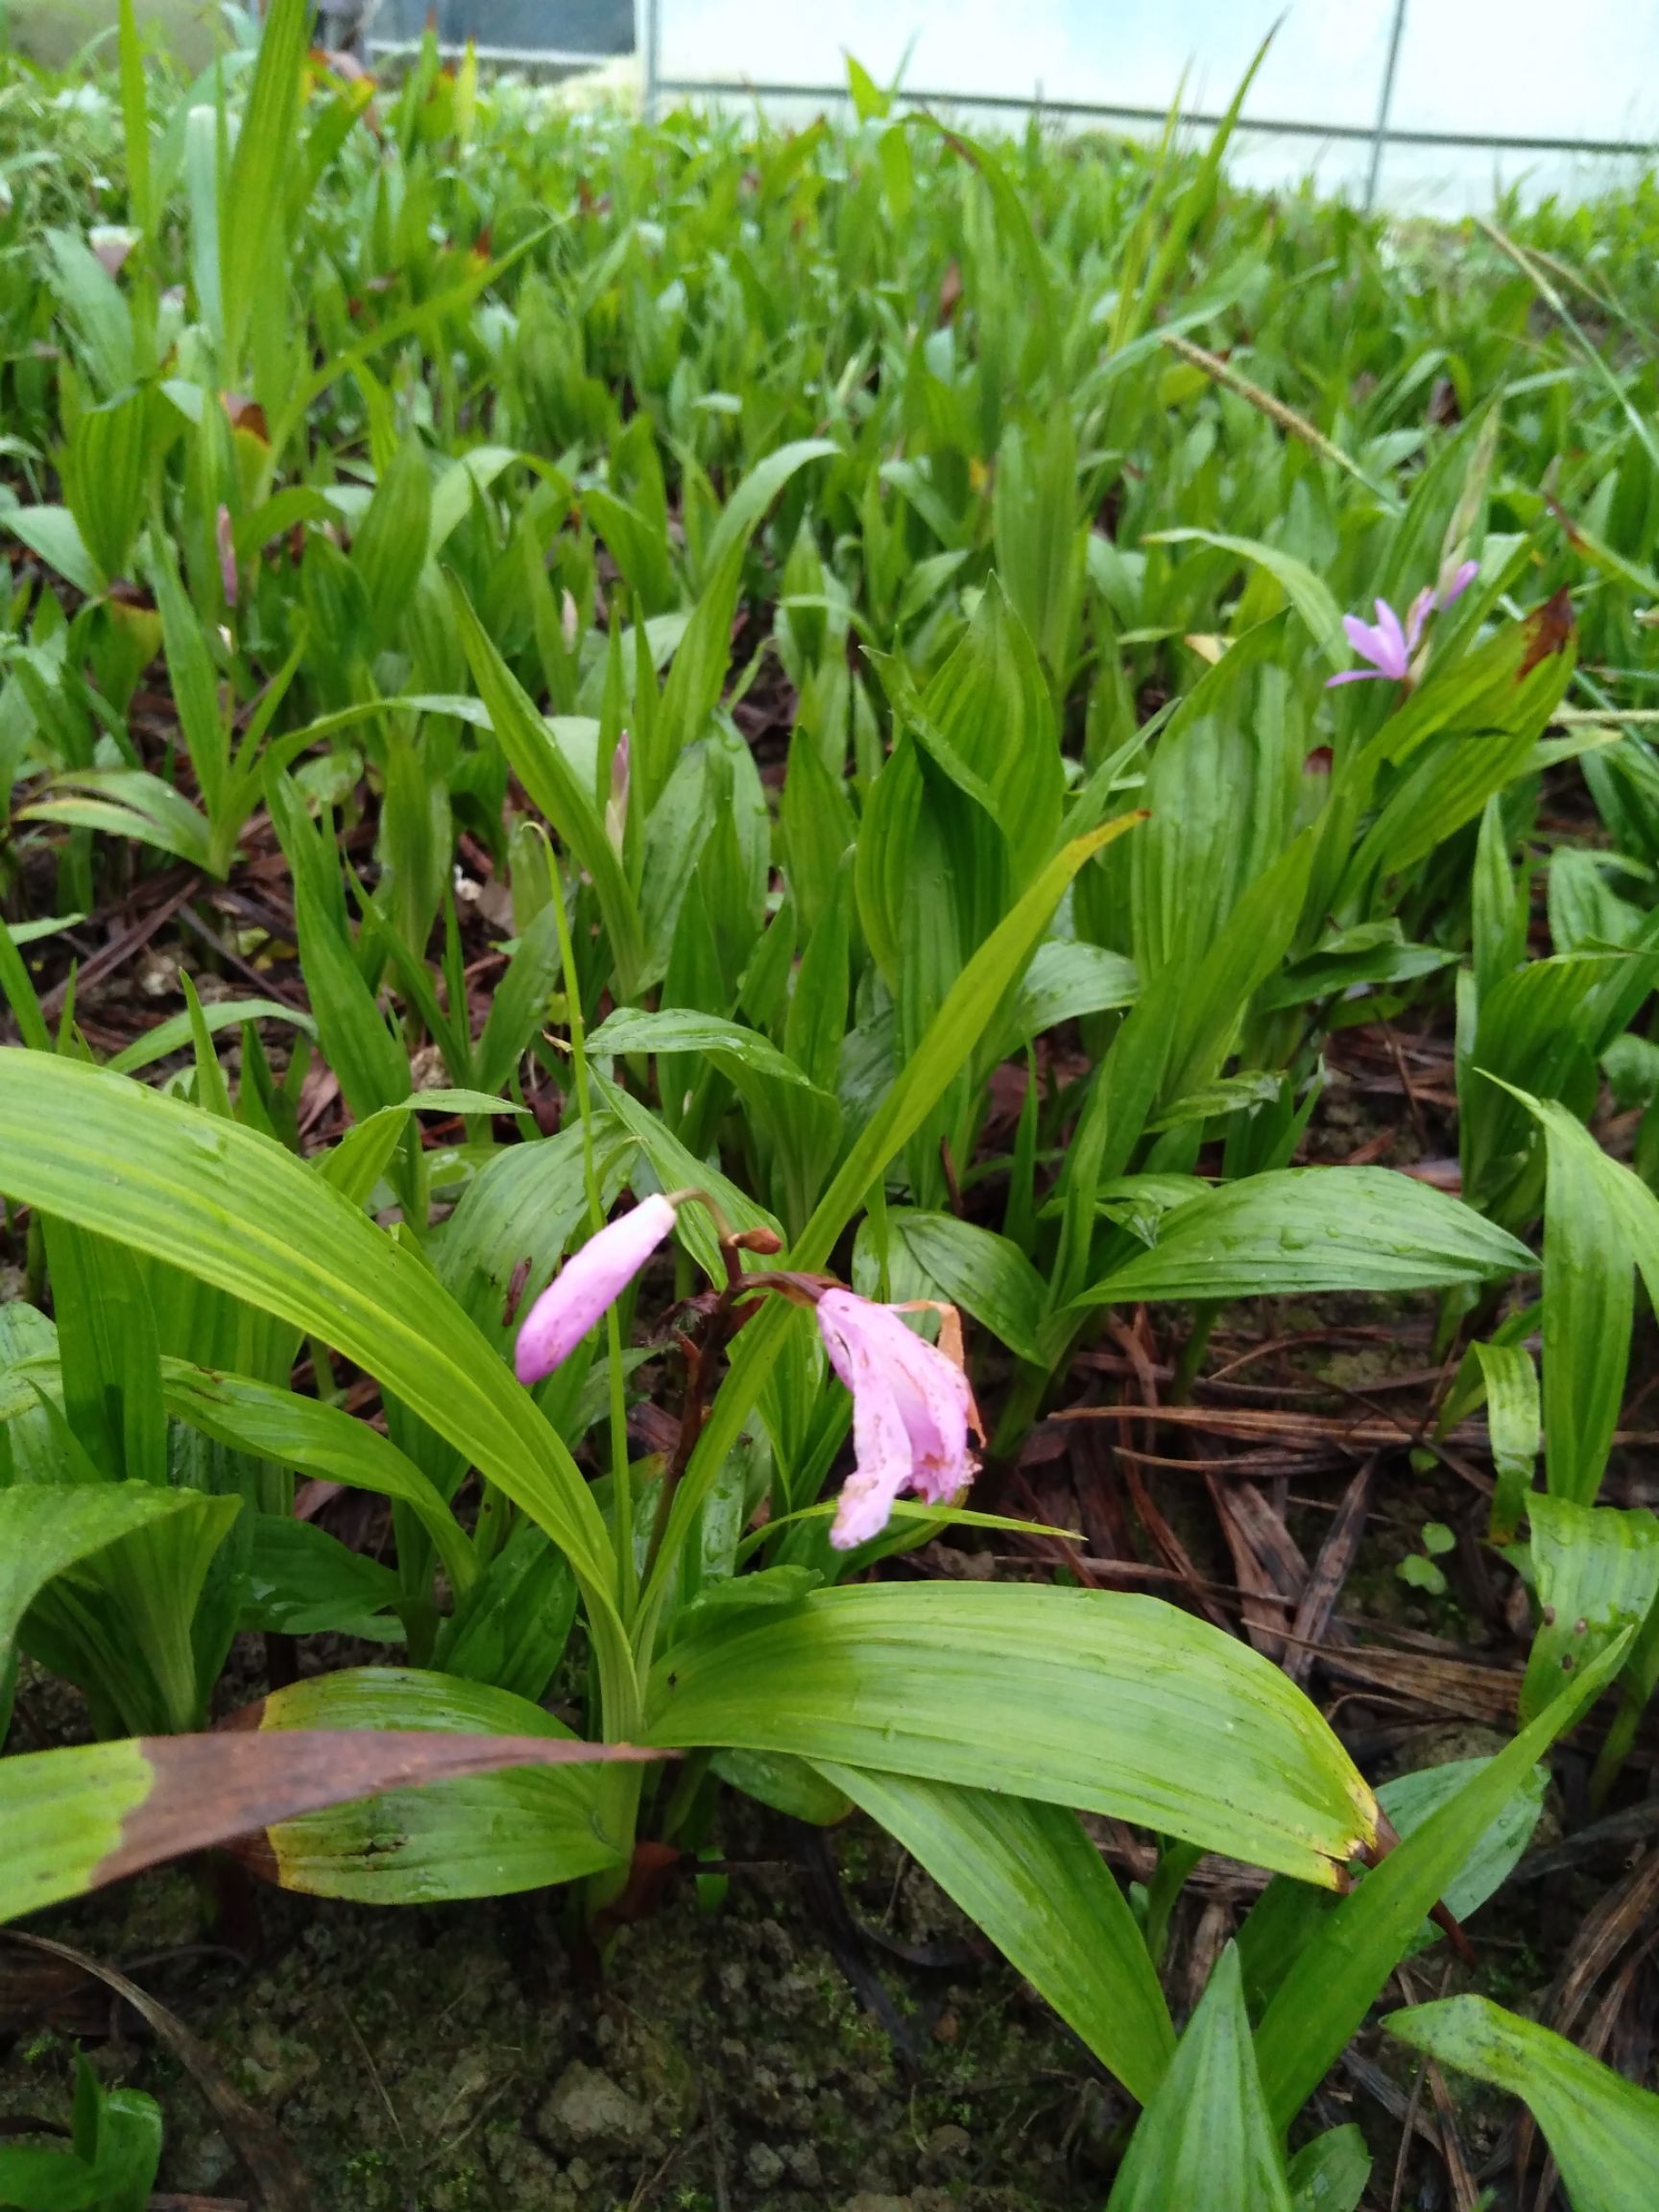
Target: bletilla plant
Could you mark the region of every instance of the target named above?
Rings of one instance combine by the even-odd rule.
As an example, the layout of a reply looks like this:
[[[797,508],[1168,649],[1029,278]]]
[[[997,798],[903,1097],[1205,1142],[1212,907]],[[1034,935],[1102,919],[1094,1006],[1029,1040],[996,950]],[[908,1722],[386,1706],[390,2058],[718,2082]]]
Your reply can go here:
[[[0,1305],[0,1723],[28,1661],[84,1695],[92,1741],[0,1758],[0,1919],[32,1912],[210,1843],[295,1891],[404,1905],[559,1886],[602,1945],[652,1869],[692,1863],[737,1791],[796,1820],[876,1819],[973,1915],[1142,2105],[1113,2212],[1356,2206],[1368,2159],[1346,2128],[1286,2154],[1290,2128],[1408,1951],[1481,1910],[1531,1833],[1551,1747],[1612,1688],[1590,1792],[1614,1795],[1659,1678],[1659,1524],[1602,1499],[1642,1287],[1659,1299],[1658,764],[1647,743],[1659,545],[1650,223],[1594,229],[1601,347],[1554,283],[1577,218],[1461,240],[1458,285],[1419,281],[1440,252],[1347,211],[1233,192],[1221,173],[1238,102],[1202,155],[1082,139],[977,146],[850,73],[855,122],[785,135],[733,117],[580,118],[423,50],[381,86],[309,59],[303,0],[272,0],[257,48],[190,85],[147,67],[126,0],[114,96],[50,108],[22,74],[0,104],[3,533],[15,549],[0,641],[0,979],[20,1041],[0,1050],[0,1180],[27,1296]],[[1077,1540],[996,1512],[1111,1360],[1185,1394],[1230,1303],[1433,1296],[1443,1389],[1411,1441],[1486,1415],[1494,1553],[1537,1612],[1512,1743],[1375,1789],[1296,1678],[1212,1619],[1058,1570]],[[1653,2104],[1532,2024],[1455,1997],[1392,2019],[1411,2047],[1531,2098],[1581,2212],[1651,2194]],[[1158,1974],[1174,1898],[1205,1851],[1269,1877],[1181,2037]],[[1328,1070],[1370,1025],[1430,1147],[1455,1089],[1458,1158],[1398,1172],[1321,1109]],[[304,1479],[385,1500],[392,1539],[370,1558],[294,1510]],[[1025,1579],[937,1576],[937,1539],[1018,1528]],[[175,1010],[138,1029],[119,968],[143,944],[181,950]],[[270,1695],[213,1728],[237,1637],[264,1640]],[[1156,1866],[1126,1895],[1078,1815],[1132,1825]],[[88,2203],[106,2176],[88,2122],[46,2184]],[[293,1664],[306,1636],[377,1647],[387,1663],[315,1672]],[[115,2108],[136,2150],[108,2186],[149,2188],[149,2119]],[[1596,1135],[1605,1092],[1629,1166]]]

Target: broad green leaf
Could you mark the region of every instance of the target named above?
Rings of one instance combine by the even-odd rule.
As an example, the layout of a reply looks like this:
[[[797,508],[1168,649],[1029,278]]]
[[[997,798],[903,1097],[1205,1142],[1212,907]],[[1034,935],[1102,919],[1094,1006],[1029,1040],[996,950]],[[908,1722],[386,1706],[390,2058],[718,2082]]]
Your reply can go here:
[[[469,664],[496,737],[528,796],[592,879],[625,995],[631,991],[644,953],[638,909],[593,802],[489,636],[458,580],[450,576],[450,597]]]
[[[728,1059],[744,1070],[797,1086],[808,1086],[806,1075],[766,1038],[734,1022],[677,1006],[655,1013],[629,1008],[613,1013],[588,1038],[588,1051],[594,1057],[682,1052]]]
[[[241,1630],[291,1634],[338,1634],[385,1645],[403,1643],[405,1631],[396,1610],[402,1590],[397,1573],[379,1561],[340,1542],[316,1523],[262,1512],[253,1520],[239,1623]]]
[[[1215,1299],[1350,1289],[1398,1291],[1479,1283],[1531,1268],[1536,1263],[1526,1246],[1457,1201],[1406,1174],[1368,1166],[1274,1170],[1228,1185],[1166,1215],[1152,1249],[1132,1259],[1079,1296],[1078,1307],[1151,1299]]]
[[[380,1431],[333,1406],[245,1377],[205,1370],[171,1358],[163,1362],[163,1382],[168,1412],[228,1447],[305,1474],[397,1500],[412,1507],[430,1536],[456,1593],[464,1592],[477,1576],[472,1549],[446,1503],[421,1471]]]
[[[1623,1394],[1634,1306],[1632,1257],[1615,1189],[1610,1188],[1595,1140],[1574,1141],[1551,1118],[1545,1123],[1548,1161],[1542,1299],[1543,1407],[1547,1485],[1551,1496],[1590,1506],[1599,1489]]]
[[[1139,1927],[1113,1875],[1070,1811],[1034,1800],[819,1761],[820,1771],[887,1829],[994,1941],[1094,2053],[1142,2104],[1155,2092],[1176,2045],[1168,2012]]]
[[[103,831],[148,844],[205,870],[209,860],[209,826],[195,806],[167,783],[142,770],[83,771],[54,781],[45,796],[19,809],[20,818]]]
[[[100,595],[107,581],[100,573],[69,508],[57,505],[0,508],[0,527],[19,540],[75,589],[89,598]]]
[[[1312,1706],[1277,1671],[1236,1641],[1159,1601],[1104,1593],[1009,1586],[863,1586],[815,1593],[793,1612],[677,1645],[655,1671],[648,1736],[661,1745],[738,1744],[1109,1813],[1326,1886],[1372,1832],[1374,1799]]]
[[[1526,1722],[1541,1711],[1574,1671],[1583,1667],[1627,1629],[1640,1630],[1659,1597],[1659,1522],[1647,1508],[1596,1508],[1552,1496],[1540,1496],[1528,1501],[1533,1592],[1540,1618],[1519,1696],[1519,1717]]]
[[[28,1483],[0,1488],[0,1678],[5,1674],[20,1622],[36,1596],[59,1575],[136,1531],[195,1508],[201,1502],[196,1493],[161,1488],[139,1481],[63,1485]]]
[[[1333,669],[1348,666],[1352,657],[1342,625],[1340,612],[1328,587],[1306,564],[1278,548],[1257,540],[1196,528],[1186,527],[1150,533],[1148,541],[1166,543],[1200,542],[1230,553],[1266,569],[1280,585]]]
[[[307,0],[274,0],[264,23],[257,60],[231,161],[225,204],[221,210],[220,280],[226,345],[223,371],[228,378],[238,371],[259,286],[286,281],[285,221],[289,167],[293,159],[301,111],[301,76],[310,26]]]
[[[1561,2174],[1574,2212],[1634,2212],[1651,2200],[1654,2175],[1659,2169],[1659,2098],[1580,2051],[1563,2036],[1472,1993],[1394,2011],[1382,2023],[1391,2034],[1440,2061],[1525,2100],[1536,2117]]]
[[[1205,2206],[1205,2212],[1292,2212],[1280,2137],[1265,2105],[1244,2006],[1237,1947],[1230,1943],[1222,1953],[1163,2080],[1139,2120],[1108,2203],[1108,2212],[1172,2212],[1175,2206]]]
[[[1372,2158],[1359,2127],[1351,2124],[1328,2129],[1311,2140],[1290,2158],[1287,2170],[1292,2212],[1358,2212],[1372,2167]]]
[[[0,1924],[209,1845],[231,1845],[257,1872],[325,1893],[386,1899],[488,1894],[615,1865],[619,1854],[602,1832],[603,1793],[576,1771],[646,1757],[631,1748],[574,1740],[537,1706],[444,1677],[368,1669],[299,1683],[212,1734],[148,1736],[0,1759]],[[469,1781],[525,1768],[556,1784],[527,1801],[508,1795],[467,1799]],[[337,1822],[308,1820],[342,1804],[356,1810]]]
[[[45,1055],[7,1047],[0,1055],[0,1180],[10,1194],[141,1249],[320,1336],[375,1376],[544,1527],[567,1551],[585,1587],[604,1647],[611,1568],[605,1525],[568,1454],[483,1336],[446,1295],[423,1261],[373,1227],[348,1199],[268,1139],[164,1097],[126,1078]],[[614,1686],[625,1715],[628,1695],[620,1680]]]
[[[1010,1056],[1032,1040],[1069,1020],[1130,1005],[1138,995],[1139,983],[1133,963],[1122,955],[1096,945],[1073,940],[1053,940],[1039,947],[1008,1010],[1007,1021],[981,1059],[993,1065]]]
[[[990,1231],[949,1214],[896,1210],[889,1217],[889,1230],[946,1299],[958,1305],[996,1334],[1021,1358],[1039,1363],[1043,1356],[1038,1340],[1046,1289],[1038,1271],[1015,1244]]]
[[[1257,2050],[1264,2087],[1277,2127],[1287,2128],[1364,2016],[1428,1914],[1490,1825],[1556,1739],[1573,1724],[1618,1671],[1626,1652],[1619,1644],[1573,1676],[1558,1697],[1410,1837],[1399,1844],[1331,1911],[1282,1980],[1257,2032]]]
[[[577,1880],[619,1864],[622,1841],[605,1833],[601,1771],[593,1767],[511,1768],[384,1794],[270,1825],[251,1857],[255,1868],[287,1888],[363,1902],[420,1903],[502,1894]],[[541,1708],[502,1689],[416,1670],[365,1668],[317,1676],[269,1695],[258,1709],[258,1731],[311,1730],[419,1731],[570,1741],[570,1730]]]

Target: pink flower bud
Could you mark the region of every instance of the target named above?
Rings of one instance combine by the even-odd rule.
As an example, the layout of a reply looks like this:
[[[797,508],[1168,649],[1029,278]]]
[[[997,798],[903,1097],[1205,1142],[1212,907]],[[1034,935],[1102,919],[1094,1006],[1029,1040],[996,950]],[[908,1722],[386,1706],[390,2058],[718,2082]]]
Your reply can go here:
[[[655,1194],[595,1234],[565,1265],[533,1306],[518,1334],[514,1362],[518,1380],[527,1386],[541,1381],[567,1358],[669,1235],[676,1221],[676,1207],[667,1197]]]

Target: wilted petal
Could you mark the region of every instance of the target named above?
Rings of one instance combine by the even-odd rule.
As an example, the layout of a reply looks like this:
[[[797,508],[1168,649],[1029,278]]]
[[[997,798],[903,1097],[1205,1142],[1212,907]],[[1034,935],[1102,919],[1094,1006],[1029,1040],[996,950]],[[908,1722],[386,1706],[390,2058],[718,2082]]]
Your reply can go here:
[[[887,1526],[894,1502],[912,1481],[913,1462],[906,1430],[896,1399],[873,1380],[854,1394],[855,1468],[842,1489],[830,1533],[832,1545],[847,1551],[879,1536]]]
[[[885,1526],[893,1500],[905,1489],[933,1503],[954,1497],[972,1478],[976,1465],[967,1447],[973,1400],[965,1375],[945,1354],[916,1334],[897,1310],[838,1289],[826,1292],[818,1304],[819,1328],[833,1368],[854,1396],[856,1469],[844,1489],[831,1538],[840,1549],[867,1541]]]
[[[515,1368],[520,1382],[536,1383],[561,1364],[575,1349],[674,1229],[676,1207],[661,1193],[650,1197],[593,1236],[565,1264],[532,1308],[516,1340]]]

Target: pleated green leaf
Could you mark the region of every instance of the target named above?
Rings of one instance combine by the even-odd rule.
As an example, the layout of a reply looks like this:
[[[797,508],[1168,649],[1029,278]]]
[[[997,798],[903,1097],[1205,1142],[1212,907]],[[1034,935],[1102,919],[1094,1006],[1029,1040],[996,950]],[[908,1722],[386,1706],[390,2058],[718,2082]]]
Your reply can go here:
[[[1203,2207],[1205,2212],[1291,2212],[1291,2200],[1279,2135],[1266,2109],[1245,2010],[1237,1948],[1226,1946],[1159,2090],[1140,2119],[1108,2203],[1108,2212],[1175,2212],[1175,2207]]]
[[[819,1770],[891,1833],[986,1934],[1108,2068],[1144,2104],[1157,2088],[1176,2045],[1168,2011],[1139,1926],[1117,1882],[1070,1811],[1039,1801],[819,1761]]]
[[[1563,2037],[1479,1996],[1465,1995],[1394,2011],[1382,2023],[1391,2034],[1449,2065],[1526,2101],[1546,2135],[1575,2212],[1641,2212],[1653,2201],[1659,2160],[1659,2098],[1577,2049]]]
[[[1153,1248],[1135,1257],[1079,1296],[1078,1306],[1147,1300],[1236,1298],[1355,1289],[1401,1291],[1479,1283],[1533,1268],[1536,1261],[1525,1245],[1459,1202],[1405,1173],[1371,1167],[1320,1167],[1269,1171],[1227,1186],[1168,1214]]]
[[[108,1071],[16,1048],[0,1049],[0,1185],[8,1194],[130,1244],[317,1335],[374,1375],[549,1530],[591,1589],[609,1585],[609,1557],[603,1522],[565,1449],[493,1350],[419,1258],[373,1226],[349,1201],[276,1143],[241,1125],[215,1118]]]
[[[999,1585],[854,1586],[814,1593],[795,1609],[686,1639],[658,1663],[645,1740],[664,1746],[734,1745],[998,1791],[1116,1815],[1327,1887],[1374,1834],[1377,1813],[1371,1792],[1314,1707],[1278,1671],[1239,1642],[1160,1601],[1122,1594]]]

